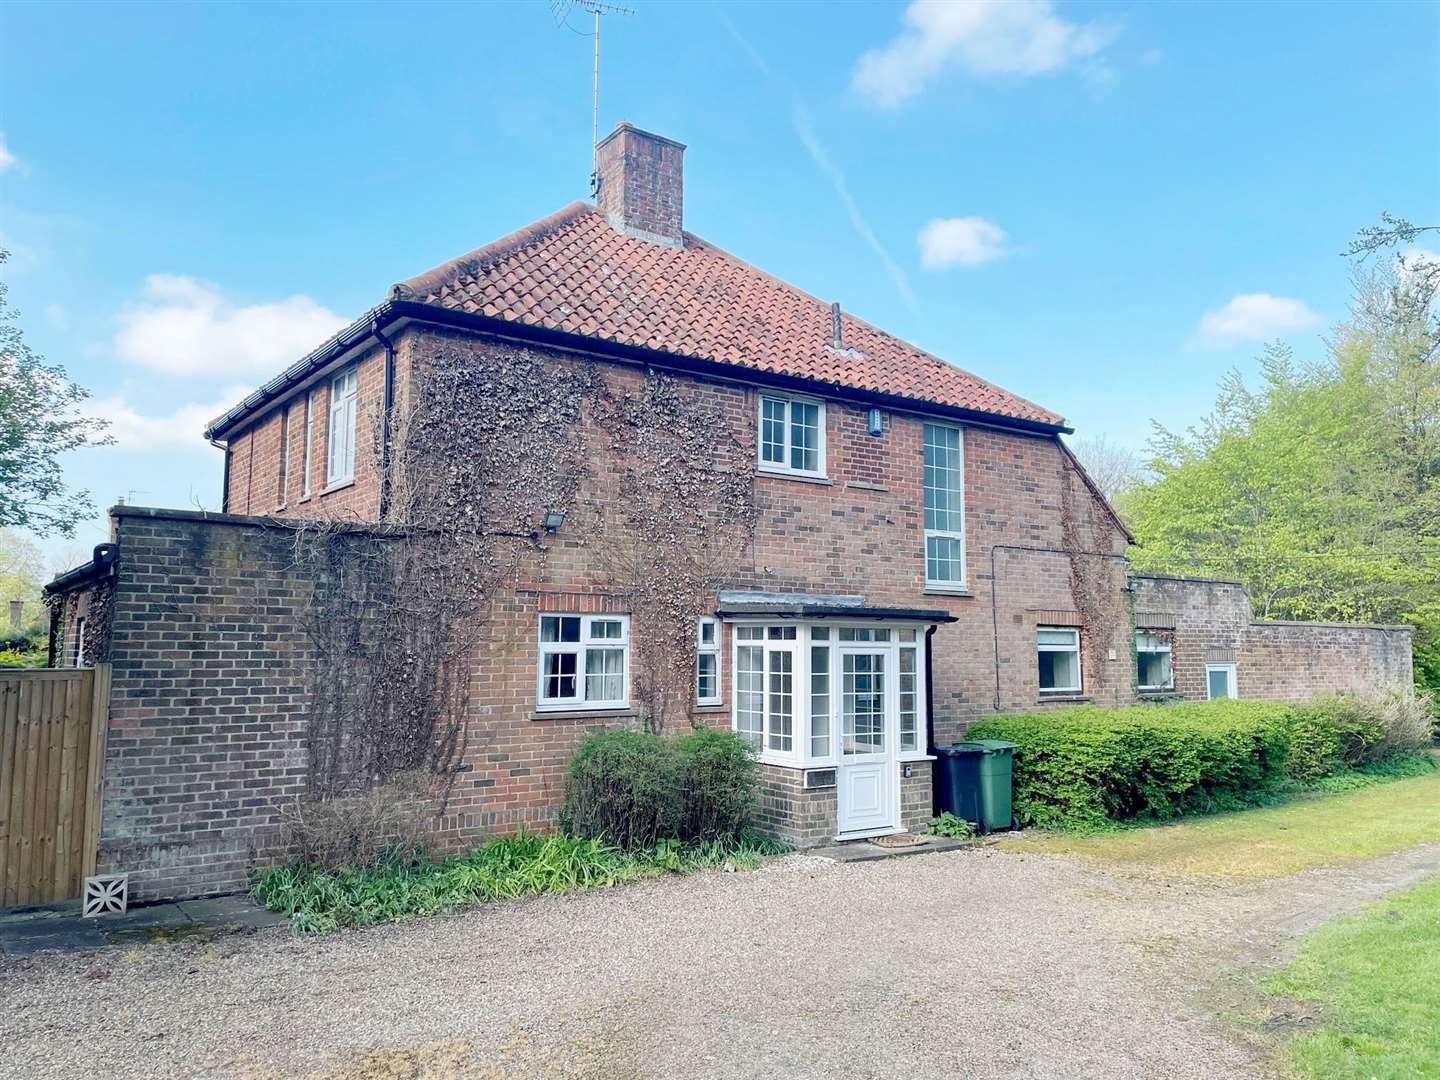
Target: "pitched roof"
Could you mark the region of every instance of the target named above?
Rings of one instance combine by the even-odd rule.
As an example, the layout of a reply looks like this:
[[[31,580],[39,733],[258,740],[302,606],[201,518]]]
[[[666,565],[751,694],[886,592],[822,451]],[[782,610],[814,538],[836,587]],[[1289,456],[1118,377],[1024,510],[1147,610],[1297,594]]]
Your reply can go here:
[[[1063,418],[843,312],[843,350],[833,347],[830,305],[747,264],[687,232],[682,247],[636,239],[610,226],[601,210],[578,201],[528,227],[393,287],[392,296],[512,322],[733,366],[1058,427]]]

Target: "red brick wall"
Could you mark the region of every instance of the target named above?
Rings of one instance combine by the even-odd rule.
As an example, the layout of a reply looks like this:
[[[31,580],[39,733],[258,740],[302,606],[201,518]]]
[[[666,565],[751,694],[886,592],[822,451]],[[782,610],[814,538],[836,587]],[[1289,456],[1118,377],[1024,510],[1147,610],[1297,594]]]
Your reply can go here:
[[[1175,692],[1188,699],[1203,700],[1207,697],[1206,668],[1207,662],[1235,662],[1236,686],[1240,698],[1299,702],[1326,692],[1369,692],[1409,688],[1414,682],[1410,628],[1349,624],[1253,621],[1250,600],[1242,584],[1234,581],[1134,574],[1136,626],[1173,626],[1172,664],[1175,672]]]

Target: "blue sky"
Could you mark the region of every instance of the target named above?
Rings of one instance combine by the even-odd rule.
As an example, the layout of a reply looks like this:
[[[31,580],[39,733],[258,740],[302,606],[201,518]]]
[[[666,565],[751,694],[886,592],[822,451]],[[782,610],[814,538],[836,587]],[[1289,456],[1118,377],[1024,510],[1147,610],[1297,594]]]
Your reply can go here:
[[[1429,222],[1440,220],[1440,4],[677,4],[629,0],[636,13],[604,21],[601,129],[623,119],[686,142],[686,227],[755,264],[1067,416],[1078,431],[1142,449],[1152,420],[1183,427],[1205,412],[1226,369],[1249,371],[1264,339],[1283,338],[1311,357],[1349,297],[1348,268],[1337,252],[1382,210]],[[382,297],[389,286],[587,195],[590,121],[590,21],[577,12],[561,27],[541,0],[512,4],[0,5],[0,241],[15,253],[5,272],[31,344],[94,391],[97,409],[114,418],[120,446],[74,454],[68,476],[107,506],[119,495],[147,505],[217,505],[221,456],[198,437],[204,421]],[[60,563],[105,537],[101,518],[45,548]]]

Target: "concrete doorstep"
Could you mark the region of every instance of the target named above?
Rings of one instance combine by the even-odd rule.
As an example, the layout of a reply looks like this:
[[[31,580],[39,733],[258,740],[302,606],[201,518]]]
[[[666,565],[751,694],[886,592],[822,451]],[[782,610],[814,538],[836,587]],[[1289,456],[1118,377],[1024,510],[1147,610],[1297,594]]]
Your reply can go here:
[[[81,919],[79,901],[44,906],[0,911],[0,955],[16,958],[47,950],[81,950],[194,935],[208,935],[287,924],[287,917],[259,907],[244,893],[213,898],[159,903],[132,908],[123,914]]]

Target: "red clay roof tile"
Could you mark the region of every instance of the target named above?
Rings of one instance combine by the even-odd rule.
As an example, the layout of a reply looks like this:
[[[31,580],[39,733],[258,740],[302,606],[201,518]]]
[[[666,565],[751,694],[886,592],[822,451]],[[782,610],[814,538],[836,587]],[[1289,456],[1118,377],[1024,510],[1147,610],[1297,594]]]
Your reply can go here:
[[[1062,426],[1064,418],[946,362],[843,312],[844,351],[832,347],[830,308],[824,302],[741,261],[687,232],[682,247],[670,247],[631,237],[611,227],[597,208],[579,201],[530,226],[392,288],[394,297],[484,314],[526,325],[567,328],[585,336],[746,368],[1049,425]]]

